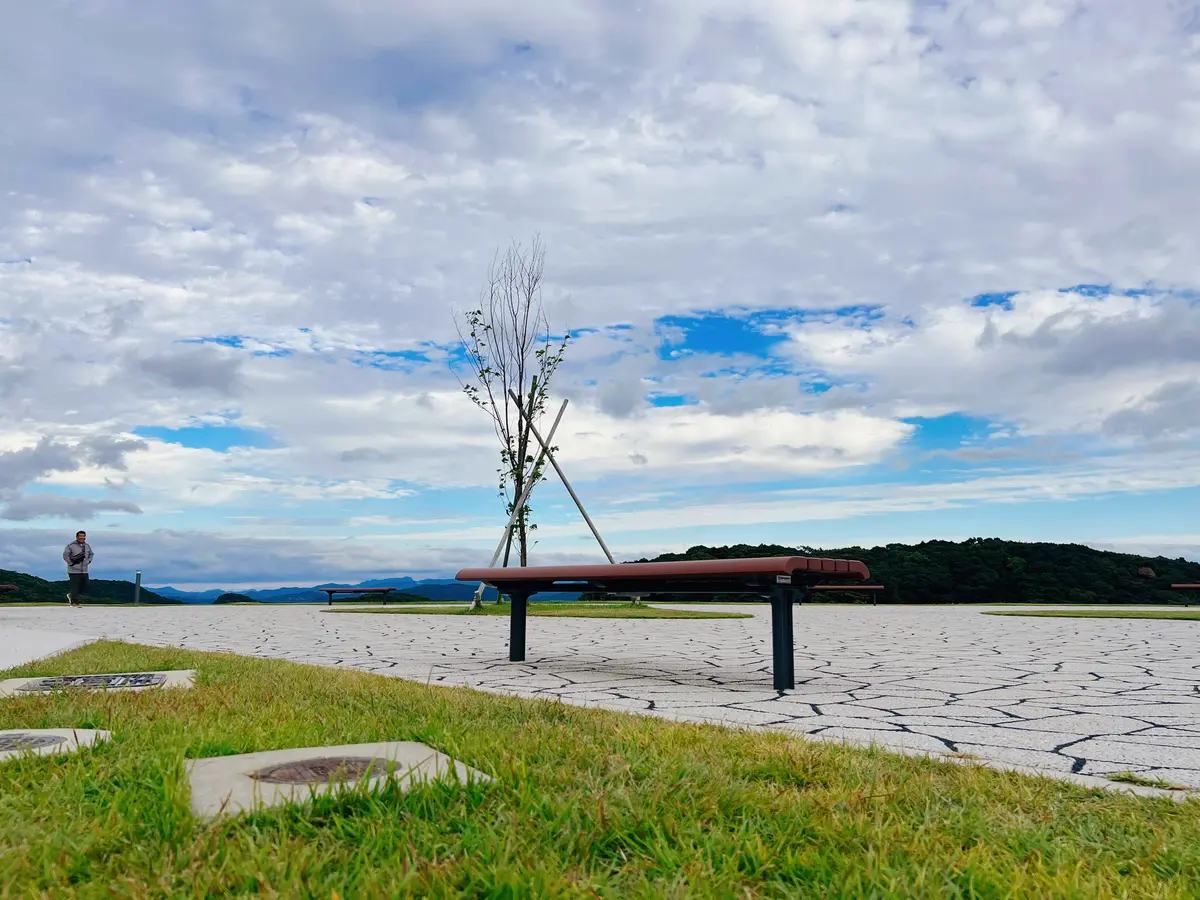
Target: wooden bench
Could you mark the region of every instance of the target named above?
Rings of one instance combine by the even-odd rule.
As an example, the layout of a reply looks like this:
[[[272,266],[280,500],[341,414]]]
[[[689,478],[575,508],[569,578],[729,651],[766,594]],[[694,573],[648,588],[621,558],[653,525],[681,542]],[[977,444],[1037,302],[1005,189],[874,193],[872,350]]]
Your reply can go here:
[[[0,593],[7,593],[14,592],[18,590],[18,586],[14,585],[0,585]]]
[[[527,603],[530,596],[543,592],[576,592],[649,596],[655,594],[755,594],[771,602],[773,681],[776,690],[795,689],[794,660],[793,603],[801,602],[810,590],[829,588],[829,582],[858,583],[870,579],[868,567],[860,561],[801,557],[773,557],[767,558],[597,565],[495,568],[467,568],[455,575],[458,581],[489,584],[510,597],[510,661],[525,660]],[[863,584],[859,589],[878,589]]]
[[[328,595],[328,605],[332,606],[334,594],[383,594],[383,604],[386,605],[387,595],[398,589],[391,587],[373,587],[369,588],[317,588]]]

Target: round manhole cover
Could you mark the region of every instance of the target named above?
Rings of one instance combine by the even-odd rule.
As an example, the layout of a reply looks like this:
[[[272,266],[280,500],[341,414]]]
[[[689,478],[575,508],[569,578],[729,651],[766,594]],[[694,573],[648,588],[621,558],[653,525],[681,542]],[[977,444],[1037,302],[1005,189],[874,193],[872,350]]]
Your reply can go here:
[[[319,757],[279,764],[261,769],[251,775],[257,781],[279,784],[300,784],[337,782],[358,779],[368,774],[374,778],[388,773],[388,761],[383,758],[357,757]]]
[[[0,752],[37,749],[55,746],[63,743],[67,740],[64,736],[30,733],[9,733],[0,735]]]

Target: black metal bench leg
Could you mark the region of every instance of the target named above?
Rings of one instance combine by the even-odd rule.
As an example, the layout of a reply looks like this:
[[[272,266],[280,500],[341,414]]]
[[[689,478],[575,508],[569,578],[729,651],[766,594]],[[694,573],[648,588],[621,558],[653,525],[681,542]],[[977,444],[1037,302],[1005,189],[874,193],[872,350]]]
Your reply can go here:
[[[524,661],[526,645],[526,625],[528,594],[522,593],[514,593],[509,596],[511,600],[510,615],[510,650],[509,657],[510,661]]]
[[[795,686],[794,664],[793,595],[792,590],[777,588],[772,592],[771,600],[772,608],[772,653],[773,685],[776,690],[792,690]]]

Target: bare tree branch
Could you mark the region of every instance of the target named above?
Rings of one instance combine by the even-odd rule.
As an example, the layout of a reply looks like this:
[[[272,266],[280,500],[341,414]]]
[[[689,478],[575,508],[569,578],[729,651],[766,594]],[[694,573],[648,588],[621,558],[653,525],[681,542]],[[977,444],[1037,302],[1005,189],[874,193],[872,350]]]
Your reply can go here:
[[[497,253],[489,266],[487,280],[477,307],[456,318],[456,328],[465,360],[466,377],[454,371],[465,394],[491,418],[500,447],[499,492],[509,516],[528,481],[541,481],[544,466],[532,452],[530,426],[544,411],[553,375],[563,359],[570,334],[557,338],[552,336],[541,298],[544,280],[545,246],[537,235],[526,250],[515,240],[503,254]],[[513,534],[521,565],[527,565],[530,533],[536,529],[528,502],[518,514]],[[509,392],[515,393],[529,418],[521,417]],[[510,545],[505,551],[504,565],[508,565]]]

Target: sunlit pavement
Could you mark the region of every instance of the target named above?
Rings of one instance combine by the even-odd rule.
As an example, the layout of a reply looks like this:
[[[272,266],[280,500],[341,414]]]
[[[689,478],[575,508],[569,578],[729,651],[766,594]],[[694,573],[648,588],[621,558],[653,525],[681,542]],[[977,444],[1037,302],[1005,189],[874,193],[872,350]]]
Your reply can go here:
[[[781,694],[771,688],[769,608],[765,605],[729,607],[755,616],[736,620],[629,620],[537,617],[529,620],[527,662],[507,662],[507,618],[329,613],[319,606],[206,606],[72,609],[64,607],[0,607],[0,647],[9,647],[14,628],[56,633],[76,641],[84,635],[361,669],[413,680],[662,716],[780,730],[918,752],[971,755],[991,763],[1032,767],[1048,772],[1100,775],[1129,771],[1200,789],[1200,621],[995,617],[971,607],[891,607],[803,606],[796,609],[796,690]]]
[[[19,666],[89,643],[91,638],[85,635],[54,630],[33,630],[10,626],[8,619],[0,615],[0,671]],[[47,628],[73,624],[65,621],[61,623],[49,622]]]

